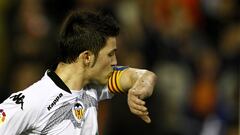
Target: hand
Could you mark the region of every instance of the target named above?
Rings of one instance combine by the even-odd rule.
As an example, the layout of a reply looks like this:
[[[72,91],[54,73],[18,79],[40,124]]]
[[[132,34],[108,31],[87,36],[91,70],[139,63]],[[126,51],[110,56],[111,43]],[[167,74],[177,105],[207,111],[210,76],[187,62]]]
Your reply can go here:
[[[153,92],[153,90],[157,80],[157,76],[154,73],[147,70],[143,70],[139,69],[130,68],[123,72],[122,76],[120,80],[120,83],[123,89],[128,91],[128,103],[130,111],[134,114],[138,116],[142,119],[147,123],[150,123],[151,121],[147,107],[145,105],[145,101],[143,100],[151,96]]]
[[[141,91],[138,91],[134,89],[130,89],[128,93],[128,103],[130,111],[134,114],[138,116],[147,123],[151,123],[151,120],[149,116],[149,112],[148,111],[146,106],[145,108],[145,100],[144,102],[141,98],[140,100],[141,93],[142,95]]]

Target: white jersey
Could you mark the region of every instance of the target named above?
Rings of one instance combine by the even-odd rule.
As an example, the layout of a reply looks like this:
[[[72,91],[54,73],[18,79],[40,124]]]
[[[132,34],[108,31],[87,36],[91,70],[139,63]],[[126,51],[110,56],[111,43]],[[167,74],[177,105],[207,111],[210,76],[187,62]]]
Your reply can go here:
[[[84,88],[80,91],[71,91],[55,73],[49,70],[45,74],[42,79],[24,90],[13,94],[0,105],[0,135],[17,135],[21,134],[34,135],[44,134],[51,135],[98,135],[97,110],[98,100],[108,99],[114,96],[109,92],[107,87],[99,88],[101,87],[95,88],[89,86]]]

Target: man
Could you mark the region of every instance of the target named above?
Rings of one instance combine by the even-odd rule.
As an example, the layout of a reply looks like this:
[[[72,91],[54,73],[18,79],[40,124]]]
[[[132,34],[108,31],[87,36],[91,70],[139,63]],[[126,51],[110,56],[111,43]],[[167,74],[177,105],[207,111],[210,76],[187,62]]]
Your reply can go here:
[[[119,28],[113,17],[100,13],[85,11],[81,12],[77,11],[73,11],[66,19],[61,30],[59,40],[59,54],[58,63],[56,69],[52,70],[47,70],[43,78],[26,89],[22,91],[13,94],[0,105],[0,135],[32,134],[42,134],[65,135],[94,135],[98,134],[97,117],[97,105],[98,101],[111,98],[114,94],[121,93],[128,93],[128,104],[131,112],[143,119],[147,123],[151,123],[144,100],[152,94],[156,79],[155,74],[150,71],[125,67],[116,66],[117,62],[115,53],[117,49],[116,44],[116,37],[119,32]]]

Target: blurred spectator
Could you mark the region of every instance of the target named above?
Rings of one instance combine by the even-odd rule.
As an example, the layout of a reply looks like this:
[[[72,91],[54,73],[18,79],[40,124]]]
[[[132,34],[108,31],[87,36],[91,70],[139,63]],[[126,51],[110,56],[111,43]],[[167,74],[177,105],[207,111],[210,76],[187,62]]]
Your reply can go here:
[[[240,15],[238,10],[240,5],[239,1],[237,0],[210,0],[212,1],[204,0],[200,0],[201,4],[202,12],[203,15],[204,13],[204,23],[203,21],[204,28],[202,28],[206,31],[206,35],[212,40],[213,44],[214,42],[213,46],[218,46],[218,44],[217,42],[220,35],[220,34],[225,26],[230,24],[238,20],[239,20]]]
[[[10,33],[12,35],[9,42],[11,50],[10,63],[7,80],[8,78],[7,88],[11,89],[11,93],[25,88],[38,79],[39,79],[44,71],[39,69],[43,67],[48,62],[53,59],[52,56],[54,56],[52,51],[54,47],[51,45],[54,39],[50,39],[48,34],[50,33],[50,24],[47,18],[44,14],[44,11],[42,6],[42,2],[37,0],[23,0],[20,2],[16,2],[16,8],[15,5],[10,13],[13,14],[9,20],[15,20],[10,22],[9,22],[8,26],[12,26]],[[23,76],[26,79],[22,79]],[[38,63],[40,64],[33,64]]]
[[[5,18],[7,17],[7,11],[9,10],[11,2],[7,0],[1,0],[0,3],[0,90],[1,88],[0,101],[1,101],[6,98],[9,94],[9,93],[6,89],[6,82],[5,77],[7,76],[7,72],[6,72],[9,65],[9,61],[8,59],[9,57],[8,36],[7,37],[8,30],[6,26],[8,22],[7,22]]]
[[[30,85],[42,78],[42,73],[44,72],[44,68],[42,64],[41,63],[27,62],[22,62],[20,63],[15,65],[15,69],[10,76],[10,88],[12,91],[13,92],[19,91],[26,88]]]
[[[202,49],[204,50],[200,50],[200,52],[196,59],[195,65],[196,71],[196,78],[194,83],[193,84],[193,88],[191,92],[191,106],[193,110],[193,113],[197,115],[196,116],[201,118],[205,118],[209,115],[214,112],[216,106],[217,94],[217,74],[219,73],[219,69],[220,63],[219,58],[215,52],[209,49]]]
[[[169,135],[183,135],[184,131],[184,109],[185,105],[187,102],[187,98],[186,98],[189,94],[189,90],[191,86],[192,79],[192,75],[191,71],[188,66],[182,63],[176,62],[167,61],[163,62],[160,62],[159,66],[156,67],[156,72],[159,78],[159,81],[158,86],[160,91],[157,91],[161,97],[163,101],[163,104],[161,105],[162,111],[158,113],[162,116],[157,118],[158,123],[160,123],[161,122],[164,126],[164,130],[162,134]],[[161,134],[161,132],[158,133]]]
[[[24,0],[20,1],[16,0],[9,1],[5,0],[0,0],[0,49],[1,53],[0,62],[0,86],[1,90],[0,99],[2,100],[7,97],[10,93],[24,88],[41,77],[41,76],[55,58],[56,51],[55,50],[57,34],[61,23],[66,14],[73,8],[86,9],[98,9],[112,14],[118,19],[121,26],[121,33],[118,39],[118,64],[141,68],[147,68],[155,71],[159,77],[159,84],[152,98],[147,101],[148,106],[151,106],[149,111],[152,118],[152,124],[147,125],[128,113],[128,108],[121,98],[126,98],[126,96],[117,96],[113,99],[115,103],[102,102],[99,106],[99,118],[100,134],[136,134],[140,135],[147,134],[181,135],[234,135],[239,134],[239,80],[240,74],[239,69],[240,32],[239,13],[240,1],[236,0],[133,0],[118,0],[114,1],[108,0],[42,0]],[[124,121],[125,116],[129,118],[128,122]]]
[[[222,68],[222,73],[220,78],[219,89],[220,89],[219,93],[220,97],[219,102],[219,107],[218,112],[221,118],[224,122],[226,129],[226,134],[234,134],[232,135],[239,133],[239,95],[240,83],[239,79],[240,75],[240,62],[239,64],[240,56],[240,39],[239,41],[240,33],[240,25],[239,21],[233,23],[228,26],[225,26],[225,28],[221,34],[220,33],[219,44],[220,52],[222,56],[222,58],[224,65]]]

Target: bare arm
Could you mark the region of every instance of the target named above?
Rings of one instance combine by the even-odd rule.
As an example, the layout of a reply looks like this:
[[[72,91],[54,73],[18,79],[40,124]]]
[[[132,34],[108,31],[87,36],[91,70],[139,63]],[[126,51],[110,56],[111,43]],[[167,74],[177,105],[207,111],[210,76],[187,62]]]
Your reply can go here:
[[[154,73],[147,70],[138,69],[132,68],[128,68],[123,72],[121,77],[119,81],[122,88],[125,92],[128,92],[128,103],[130,110],[133,114],[137,115],[145,121],[145,122],[150,123],[151,121],[149,114],[145,105],[145,101],[144,100],[152,95],[153,91],[157,78],[157,77]]]

